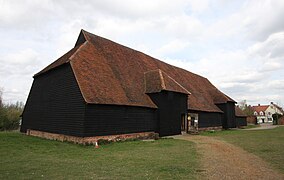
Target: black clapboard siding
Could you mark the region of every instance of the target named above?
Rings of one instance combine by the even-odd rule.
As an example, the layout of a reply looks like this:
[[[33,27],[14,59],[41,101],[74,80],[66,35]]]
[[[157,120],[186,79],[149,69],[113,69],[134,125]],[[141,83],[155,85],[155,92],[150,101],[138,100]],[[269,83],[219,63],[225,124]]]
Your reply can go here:
[[[158,106],[157,116],[158,122],[157,120],[157,125],[156,132],[158,132],[160,136],[174,135],[182,133],[181,132],[181,128],[182,114],[186,114],[187,110],[187,103],[188,95],[185,94],[168,91],[162,91],[158,93],[152,93],[148,94],[151,98],[154,103]]]
[[[215,127],[222,126],[222,113],[214,112],[208,112],[198,111],[194,111],[190,110],[189,113],[197,113],[198,115],[198,127],[200,128],[211,127]]]
[[[84,118],[85,104],[72,70],[70,64],[66,64],[61,66],[41,75],[35,77],[23,114],[23,123],[21,128],[21,132],[25,132],[27,128],[28,129],[38,130],[48,132],[70,135],[79,136],[83,136],[84,128]]]
[[[236,124],[235,109],[235,103],[231,102],[226,102],[228,103],[219,104],[215,104],[225,113],[222,116],[222,125],[224,129],[231,128],[236,128]]]
[[[199,127],[215,127],[222,126],[222,118],[221,120],[222,113],[210,112],[200,112],[199,115]]]
[[[247,126],[247,122],[246,117],[240,117],[236,116],[236,123],[237,127],[243,126]]]
[[[101,105],[89,104],[86,106],[85,121],[85,136],[92,136],[111,135],[142,132],[147,132],[154,131],[156,122],[155,113],[155,109],[140,107],[129,106],[111,105]]]

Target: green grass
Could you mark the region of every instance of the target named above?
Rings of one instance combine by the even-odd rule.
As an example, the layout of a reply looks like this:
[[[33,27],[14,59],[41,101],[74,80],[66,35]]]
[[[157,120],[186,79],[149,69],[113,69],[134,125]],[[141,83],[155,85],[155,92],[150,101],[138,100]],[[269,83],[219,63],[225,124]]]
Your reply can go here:
[[[262,158],[266,161],[270,163],[273,167],[279,170],[284,174],[284,165],[283,167],[284,161],[284,127],[282,126],[274,129],[258,130],[251,131],[239,130],[231,130],[211,132],[206,132],[202,133],[202,135],[218,137],[226,141],[235,145],[239,146],[247,151],[252,153]]]
[[[11,132],[0,132],[0,179],[94,179],[196,179],[196,172],[199,168],[198,161],[198,156],[193,143],[187,141],[170,139],[163,139],[151,142],[137,141],[114,143],[101,146],[97,150],[92,146],[85,146],[42,139],[23,135],[19,133]]]
[[[243,127],[243,129],[249,129],[253,128],[260,127],[260,125],[251,124],[247,124],[249,125]]]

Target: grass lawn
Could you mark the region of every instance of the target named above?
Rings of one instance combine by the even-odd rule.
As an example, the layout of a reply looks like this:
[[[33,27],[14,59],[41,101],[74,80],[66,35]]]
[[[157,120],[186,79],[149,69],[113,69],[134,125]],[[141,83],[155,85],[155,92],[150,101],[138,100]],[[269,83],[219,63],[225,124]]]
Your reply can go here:
[[[109,144],[101,146],[97,150],[92,146],[85,146],[48,140],[26,136],[16,132],[0,132],[0,179],[37,179],[41,178],[46,179],[196,179],[196,171],[199,167],[198,162],[198,156],[193,143],[187,141],[170,139],[163,139],[151,142],[135,141]]]
[[[249,125],[242,127],[245,129],[249,129],[253,128],[260,127],[260,125],[248,124]]]
[[[207,132],[202,133],[202,135],[210,136],[214,136],[222,139],[228,142],[241,147],[247,151],[253,153],[268,162],[275,168],[279,170],[284,174],[284,165],[283,167],[284,161],[284,126],[281,126],[274,129],[260,130],[247,131],[243,130],[237,130],[217,131],[213,133]]]

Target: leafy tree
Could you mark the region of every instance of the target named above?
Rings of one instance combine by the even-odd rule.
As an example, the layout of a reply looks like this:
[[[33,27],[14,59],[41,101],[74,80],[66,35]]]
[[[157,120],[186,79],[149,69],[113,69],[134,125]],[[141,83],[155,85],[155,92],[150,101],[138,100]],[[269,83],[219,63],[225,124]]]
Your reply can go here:
[[[251,106],[252,105],[248,105],[246,100],[244,100],[238,103],[239,104],[239,108],[243,111],[245,115],[249,116],[253,116],[253,110]]]
[[[14,104],[4,104],[2,100],[2,90],[0,90],[0,131],[7,130],[11,130],[18,129],[19,127],[20,116],[22,113],[24,106],[25,105],[21,102],[17,102]]]
[[[0,108],[4,107],[3,106],[2,101],[2,91],[3,91],[0,87]]]
[[[278,120],[284,115],[282,115],[278,113],[274,113],[276,114],[272,114],[273,122],[273,124],[278,124]]]

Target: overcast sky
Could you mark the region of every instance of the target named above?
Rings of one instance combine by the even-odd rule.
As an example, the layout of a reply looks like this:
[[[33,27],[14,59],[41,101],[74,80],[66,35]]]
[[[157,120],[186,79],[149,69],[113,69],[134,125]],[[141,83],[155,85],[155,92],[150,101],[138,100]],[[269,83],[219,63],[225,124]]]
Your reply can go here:
[[[267,104],[272,101],[284,105],[284,0],[263,1],[259,0],[238,1],[218,0],[194,0],[190,1],[178,0],[171,1],[163,0],[119,0],[115,1],[107,0],[98,1],[82,0],[67,1],[61,0],[0,0],[0,86],[4,91],[3,97],[5,102],[26,101],[33,79],[33,75],[71,49],[74,45],[81,29],[112,40],[140,51],[171,64],[201,75],[207,78],[217,87],[236,101],[246,100],[250,104]]]

